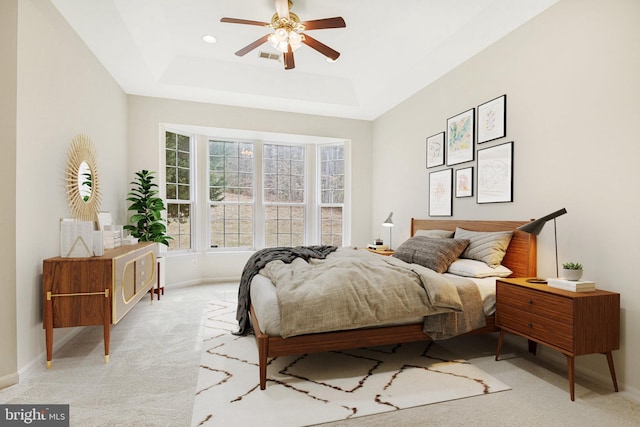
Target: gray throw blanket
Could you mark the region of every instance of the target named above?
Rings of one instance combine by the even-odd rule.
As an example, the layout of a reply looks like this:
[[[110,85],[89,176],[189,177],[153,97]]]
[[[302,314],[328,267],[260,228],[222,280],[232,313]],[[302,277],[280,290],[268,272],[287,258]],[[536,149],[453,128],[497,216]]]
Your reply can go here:
[[[244,267],[240,282],[238,294],[238,303],[236,317],[239,323],[239,330],[233,335],[245,335],[250,329],[249,313],[250,303],[251,305],[249,289],[252,280],[267,263],[276,260],[280,260],[286,263],[290,263],[297,258],[302,258],[306,261],[312,258],[324,259],[329,254],[338,248],[334,246],[318,245],[316,246],[276,247],[263,249],[258,251],[251,256]]]

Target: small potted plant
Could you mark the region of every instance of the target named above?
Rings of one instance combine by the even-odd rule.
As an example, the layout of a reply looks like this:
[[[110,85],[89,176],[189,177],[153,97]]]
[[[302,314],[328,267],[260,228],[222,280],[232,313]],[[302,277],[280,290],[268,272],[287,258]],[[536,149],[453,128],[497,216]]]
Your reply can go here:
[[[562,264],[563,269],[562,270],[562,277],[567,280],[576,281],[580,280],[583,274],[583,267],[580,263],[576,262],[566,262]]]

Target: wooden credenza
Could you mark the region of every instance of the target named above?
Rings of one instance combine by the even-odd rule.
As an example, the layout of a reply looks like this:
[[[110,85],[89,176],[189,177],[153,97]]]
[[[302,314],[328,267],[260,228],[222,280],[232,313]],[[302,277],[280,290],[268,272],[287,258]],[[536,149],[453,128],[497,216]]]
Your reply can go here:
[[[524,278],[516,279],[499,279],[496,283],[496,324],[501,330],[495,358],[498,360],[505,332],[516,334],[528,339],[530,352],[535,355],[537,342],[563,353],[567,358],[570,399],[574,401],[574,356],[598,353],[604,354],[607,359],[614,388],[618,392],[617,383],[612,355],[612,351],[619,349],[620,331],[620,294],[601,290],[589,292],[572,292],[550,287],[545,284],[528,283]]]
[[[84,258],[66,258],[60,257],[50,258],[43,261],[43,325],[46,337],[47,367],[51,367],[53,340],[53,328],[100,325],[104,328],[105,361],[108,362],[109,356],[110,325],[118,323],[126,314],[156,283],[156,268],[157,242],[142,242],[134,245],[128,245],[105,250],[103,256]]]

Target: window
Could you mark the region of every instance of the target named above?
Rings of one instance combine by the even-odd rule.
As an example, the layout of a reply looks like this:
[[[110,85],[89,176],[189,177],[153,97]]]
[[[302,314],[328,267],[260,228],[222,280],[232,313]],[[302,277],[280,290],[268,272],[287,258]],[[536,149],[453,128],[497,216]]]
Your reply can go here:
[[[173,239],[169,241],[169,251],[192,249],[192,219],[191,215],[193,203],[192,196],[192,145],[190,136],[172,132],[165,132],[165,181],[167,208],[167,233]]]
[[[265,220],[265,247],[305,245],[305,146],[265,144],[263,151],[263,173]]]
[[[343,215],[345,182],[344,145],[319,146],[320,170],[320,240],[321,244],[341,246],[343,243]]]
[[[254,193],[254,144],[243,142],[213,141],[209,142],[209,193],[210,213],[209,217],[210,233],[210,248],[254,248],[254,208],[255,204]]]
[[[274,142],[208,137],[204,135],[189,135],[174,131],[165,131],[165,180],[168,234],[174,239],[170,241],[169,251],[253,250],[265,247],[328,244],[341,246],[349,240],[345,238],[345,144]]]

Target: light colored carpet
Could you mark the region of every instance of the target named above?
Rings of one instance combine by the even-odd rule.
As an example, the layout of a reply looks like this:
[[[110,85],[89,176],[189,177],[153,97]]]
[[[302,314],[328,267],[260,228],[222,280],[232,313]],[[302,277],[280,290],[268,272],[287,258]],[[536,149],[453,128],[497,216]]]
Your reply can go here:
[[[437,344],[425,342],[400,345],[303,355],[280,357],[271,360],[267,372],[267,390],[259,390],[257,346],[253,335],[238,337],[230,333],[238,327],[235,321],[236,306],[233,302],[213,301],[206,308],[203,351],[192,418],[192,426],[249,425],[274,426],[302,426],[347,419],[508,390],[508,386],[464,360],[456,357]]]

